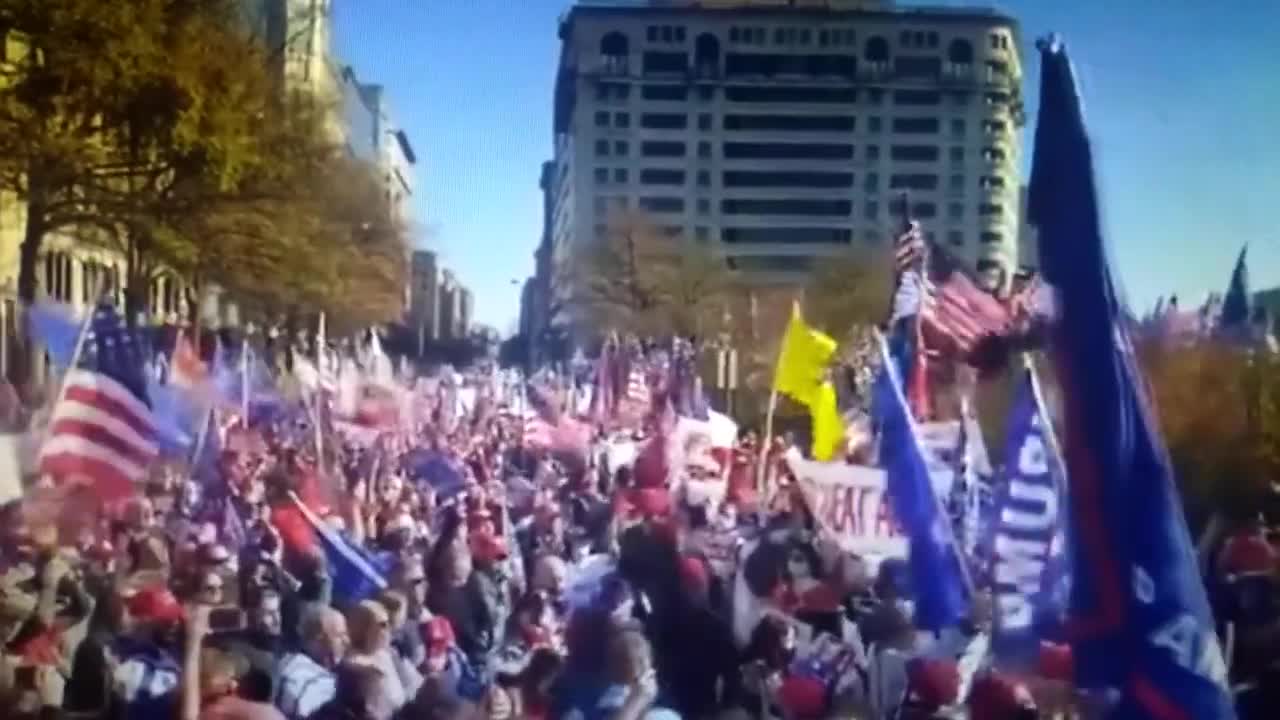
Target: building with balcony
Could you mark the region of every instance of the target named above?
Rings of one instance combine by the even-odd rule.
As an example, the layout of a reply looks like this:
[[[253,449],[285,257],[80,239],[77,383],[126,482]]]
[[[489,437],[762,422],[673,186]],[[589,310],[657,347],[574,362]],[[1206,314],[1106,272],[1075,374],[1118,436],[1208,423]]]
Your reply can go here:
[[[697,0],[578,3],[560,22],[561,53],[554,97],[554,167],[549,218],[552,266],[563,267],[582,244],[604,236],[608,217],[619,209],[644,209],[661,229],[718,248],[729,268],[758,283],[791,283],[804,277],[822,258],[861,245],[886,244],[901,220],[891,212],[899,192],[909,193],[911,211],[931,239],[965,262],[994,288],[1007,283],[1019,261],[1019,128],[1023,125],[1018,25],[1012,18],[981,8],[896,7],[886,2]]]

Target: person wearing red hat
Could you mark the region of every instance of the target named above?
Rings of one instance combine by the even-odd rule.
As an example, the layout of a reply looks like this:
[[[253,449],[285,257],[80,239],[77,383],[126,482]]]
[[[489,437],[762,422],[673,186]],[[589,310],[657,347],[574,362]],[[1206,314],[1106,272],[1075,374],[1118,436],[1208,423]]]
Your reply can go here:
[[[926,720],[933,717],[938,711],[958,701],[961,682],[960,671],[957,663],[953,660],[920,657],[909,660],[906,667],[907,679],[907,689],[899,720]]]
[[[1039,716],[1033,697],[1026,686],[1008,676],[992,671],[983,674],[974,679],[966,703],[971,720],[1035,720]]]
[[[174,595],[164,585],[153,585],[137,589],[125,602],[129,631],[118,639],[111,651],[116,660],[113,672],[113,684],[117,698],[125,709],[126,716],[131,718],[170,717],[181,677],[180,666],[177,659],[177,634],[185,616],[184,610]]]

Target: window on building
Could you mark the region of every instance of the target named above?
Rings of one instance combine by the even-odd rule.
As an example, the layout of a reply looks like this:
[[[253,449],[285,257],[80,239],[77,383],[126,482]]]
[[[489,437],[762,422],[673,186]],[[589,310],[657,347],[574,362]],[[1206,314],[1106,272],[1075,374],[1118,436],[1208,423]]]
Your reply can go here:
[[[608,199],[602,196],[596,196],[593,203],[595,215],[598,217],[603,217],[607,215],[608,211]]]
[[[949,245],[956,247],[962,247],[964,244],[964,232],[957,230],[952,230],[947,232],[947,241]]]
[[[605,184],[608,182],[609,172],[607,168],[595,168],[593,172],[594,182],[597,184]]]
[[[685,171],[676,169],[656,168],[645,168],[640,171],[640,183],[644,185],[683,185],[685,181]]]
[[[795,188],[852,188],[854,183],[854,174],[845,172],[781,171],[726,171],[723,176],[723,183],[726,188],[747,187]]]
[[[880,157],[880,147],[876,145],[869,145],[866,149],[866,159],[870,162],[877,162]]]
[[[697,226],[695,229],[695,239],[699,242],[707,242],[709,239],[709,229],[705,226]]]
[[[997,176],[984,176],[980,178],[979,185],[983,190],[1002,189],[1005,187],[1005,181],[1003,177]]]
[[[713,100],[715,95],[715,87],[707,85],[701,85],[698,89],[699,100],[703,102],[709,102]]]
[[[711,142],[699,141],[697,147],[697,157],[704,159],[710,159],[712,156]]]
[[[706,198],[698,198],[696,202],[697,214],[702,215],[706,215],[710,214],[710,201]]]
[[[864,218],[873,221],[878,219],[878,214],[879,206],[877,201],[866,201],[864,209]]]
[[[648,212],[677,213],[683,212],[685,206],[683,198],[670,196],[650,196],[640,198],[638,204],[639,208]]]
[[[950,123],[951,135],[956,138],[964,138],[966,131],[966,124],[964,119],[958,118],[953,118]]]
[[[671,85],[643,85],[641,88],[641,97],[646,100],[663,101],[675,101],[682,102],[686,100],[688,95],[688,88],[684,85]]]
[[[844,199],[804,199],[790,198],[780,199],[776,198],[760,199],[733,198],[721,200],[721,212],[726,215],[804,216],[834,216],[841,217],[850,215],[852,202]]]
[[[610,143],[606,140],[596,140],[594,146],[595,155],[601,157],[606,157],[609,155]]]
[[[948,206],[948,218],[954,221],[963,219],[964,215],[964,207],[963,203],[951,202]]]
[[[629,182],[628,171],[626,168],[615,168],[613,172],[613,178],[615,183],[620,184],[625,184]]]
[[[954,146],[950,148],[949,155],[952,163],[963,163],[965,159],[965,148],[962,146]]]
[[[686,147],[685,143],[676,141],[644,141],[641,146],[641,154],[645,157],[684,157],[686,153]]]
[[[939,132],[939,119],[935,117],[913,117],[909,118],[894,118],[892,121],[892,129],[894,133],[911,134],[930,134]]]
[[[972,65],[974,58],[974,50],[972,44],[967,40],[962,38],[958,38],[951,41],[949,45],[947,57],[949,62],[956,65]]]
[[[629,152],[629,145],[627,141],[614,141],[613,148],[614,155],[621,157],[626,157]]]
[[[853,131],[856,126],[856,118],[851,116],[812,115],[731,114],[724,117],[723,125],[725,130],[810,132],[817,131],[846,132]]]
[[[595,127],[609,127],[610,113],[606,112],[596,112],[594,116]]]
[[[903,174],[894,174],[890,176],[889,188],[892,190],[897,189],[924,190],[935,190],[938,185],[938,176],[934,174],[920,173],[907,173]]]
[[[912,209],[913,216],[922,219],[927,219],[936,217],[937,213],[937,207],[935,203],[931,202],[918,202],[913,204]]]
[[[978,214],[983,217],[998,216],[1003,214],[1003,208],[1000,204],[990,203],[981,203],[978,207]]]
[[[884,98],[884,90],[877,88],[871,88],[868,92],[868,100],[870,105],[877,106],[882,105]]]
[[[688,122],[688,116],[684,114],[670,113],[646,113],[641,115],[640,123],[641,127],[647,129],[670,130],[677,130],[687,128]]]
[[[984,231],[980,233],[980,242],[987,245],[996,244],[1001,244],[1003,241],[1003,236],[1001,233],[994,231]]]
[[[724,157],[730,159],[795,160],[848,160],[853,159],[853,145],[834,143],[791,143],[769,142],[726,142],[724,146]]]
[[[698,119],[698,129],[704,131],[709,131],[713,129],[713,116],[710,114],[699,114]]]
[[[645,52],[642,57],[644,74],[684,74],[688,68],[688,54],[681,52]]]
[[[700,187],[710,187],[710,172],[706,170],[698,170],[696,177],[696,184]]]
[[[960,174],[954,174],[950,176],[949,183],[949,189],[954,192],[962,192],[964,189],[964,176]]]
[[[909,90],[898,90],[894,92],[894,101],[895,105],[904,106],[935,106],[941,104],[941,93],[931,90]]]
[[[676,43],[682,43],[686,41],[686,29],[682,26],[677,26],[674,30],[674,39]]]
[[[926,145],[891,145],[890,158],[896,162],[934,162],[938,160],[940,153],[938,146]]]
[[[625,129],[630,127],[630,115],[626,113],[615,113],[614,122],[615,127]]]
[[[878,116],[873,116],[868,118],[868,131],[872,134],[881,132],[882,126],[882,118]]]
[[[649,25],[646,29],[646,40],[651,43],[659,43],[660,33],[658,26]]]

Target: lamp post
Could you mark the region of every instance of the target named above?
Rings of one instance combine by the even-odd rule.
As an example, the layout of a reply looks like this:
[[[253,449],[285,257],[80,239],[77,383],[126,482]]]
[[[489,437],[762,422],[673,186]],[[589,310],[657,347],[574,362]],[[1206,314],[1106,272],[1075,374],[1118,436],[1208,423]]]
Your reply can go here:
[[[736,348],[732,346],[730,337],[728,333],[721,333],[716,353],[717,363],[716,368],[716,386],[721,392],[726,415],[732,416],[734,397],[738,382],[738,357]]]

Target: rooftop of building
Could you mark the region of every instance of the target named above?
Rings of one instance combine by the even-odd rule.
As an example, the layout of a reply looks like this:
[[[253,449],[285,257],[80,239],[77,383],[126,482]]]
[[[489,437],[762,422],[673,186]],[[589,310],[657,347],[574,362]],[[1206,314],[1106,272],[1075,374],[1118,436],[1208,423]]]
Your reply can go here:
[[[899,5],[886,0],[584,0],[578,0],[562,17],[562,29],[578,15],[634,15],[711,14],[732,13],[736,16],[784,17],[789,18],[805,17],[820,18],[909,19],[927,22],[969,22],[980,20],[1016,27],[1017,20],[993,7],[977,5],[970,6]]]

